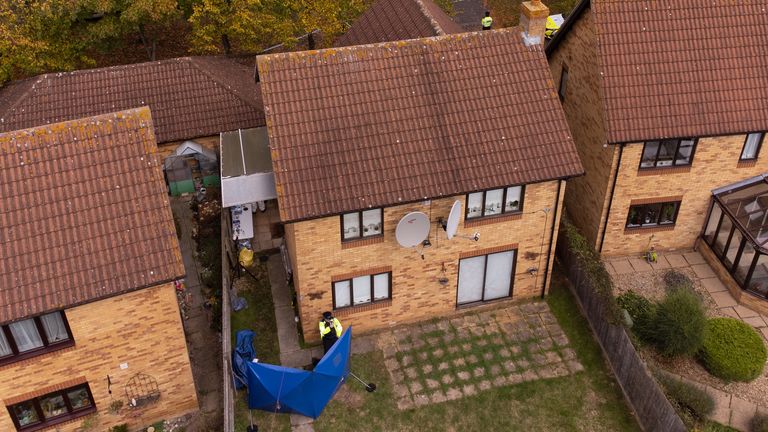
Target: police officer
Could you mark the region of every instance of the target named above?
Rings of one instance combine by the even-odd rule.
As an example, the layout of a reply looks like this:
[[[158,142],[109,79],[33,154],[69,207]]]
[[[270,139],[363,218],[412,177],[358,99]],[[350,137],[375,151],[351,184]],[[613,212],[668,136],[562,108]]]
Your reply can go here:
[[[485,14],[484,18],[482,18],[481,22],[482,26],[482,30],[490,30],[492,25],[493,20],[491,16],[489,11],[486,11]]]
[[[331,312],[327,311],[323,313],[323,318],[319,323],[319,328],[325,354],[329,351],[333,345],[342,335],[342,326],[339,320],[333,317]]]

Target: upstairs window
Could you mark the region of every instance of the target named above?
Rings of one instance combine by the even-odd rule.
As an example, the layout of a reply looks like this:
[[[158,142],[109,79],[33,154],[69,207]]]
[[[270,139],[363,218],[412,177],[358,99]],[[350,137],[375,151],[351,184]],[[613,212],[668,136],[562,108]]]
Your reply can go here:
[[[563,65],[558,91],[558,96],[561,101],[565,99],[569,74],[567,65]]]
[[[473,219],[511,213],[521,213],[523,208],[524,189],[524,185],[520,185],[497,189],[494,189],[473,193],[467,195],[466,215],[465,219]]]
[[[72,387],[8,406],[7,408],[18,431],[31,431],[46,428],[86,415],[95,411],[95,404],[88,384],[83,384]]]
[[[341,235],[343,241],[353,240],[382,235],[383,231],[383,213],[382,208],[374,209],[342,214],[341,229]]]
[[[677,166],[686,166],[692,163],[694,153],[696,144],[696,140],[692,138],[686,138],[682,139],[672,139],[656,141],[647,141],[644,146],[640,168],[659,168]]]
[[[58,311],[52,313],[0,326],[0,364],[8,363],[35,355],[72,345],[73,339],[64,312]]]
[[[630,207],[626,226],[627,228],[648,227],[674,225],[679,211],[680,201],[674,202],[666,202],[649,204],[635,205]]]
[[[765,134],[762,132],[757,133],[751,133],[747,135],[740,158],[741,161],[755,160],[758,156],[763,139]]]

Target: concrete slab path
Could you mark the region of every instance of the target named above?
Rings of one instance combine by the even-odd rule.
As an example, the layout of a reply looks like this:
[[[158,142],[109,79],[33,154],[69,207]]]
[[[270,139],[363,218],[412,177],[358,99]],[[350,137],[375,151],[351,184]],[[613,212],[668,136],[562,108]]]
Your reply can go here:
[[[452,0],[454,11],[453,21],[457,23],[467,31],[476,31],[481,30],[481,21],[484,16],[486,9],[483,0]]]

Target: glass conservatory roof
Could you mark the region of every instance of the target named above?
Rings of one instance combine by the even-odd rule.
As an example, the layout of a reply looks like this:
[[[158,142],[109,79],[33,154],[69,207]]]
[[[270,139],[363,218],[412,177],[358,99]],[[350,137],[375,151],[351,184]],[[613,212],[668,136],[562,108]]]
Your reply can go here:
[[[715,198],[743,232],[749,236],[755,244],[762,248],[768,241],[768,173],[717,189],[713,191]]]

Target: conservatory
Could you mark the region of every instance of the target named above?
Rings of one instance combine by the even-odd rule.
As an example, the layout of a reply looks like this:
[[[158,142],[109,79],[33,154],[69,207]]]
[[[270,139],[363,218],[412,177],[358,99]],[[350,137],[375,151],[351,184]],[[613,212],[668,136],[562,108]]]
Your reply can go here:
[[[713,200],[703,234],[703,240],[709,245],[713,252],[740,287],[747,292],[763,299],[768,297],[768,174],[748,179],[713,191]]]

